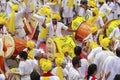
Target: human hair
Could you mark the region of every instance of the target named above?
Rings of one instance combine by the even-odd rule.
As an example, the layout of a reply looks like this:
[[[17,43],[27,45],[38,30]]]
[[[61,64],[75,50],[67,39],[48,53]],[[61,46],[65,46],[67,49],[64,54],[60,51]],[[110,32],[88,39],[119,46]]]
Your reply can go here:
[[[25,51],[20,51],[19,53],[19,57],[25,59],[26,60],[28,56],[27,52]]]
[[[97,65],[95,64],[91,64],[88,68],[88,72],[87,79],[91,78],[89,77],[93,75],[96,70],[97,72]]]
[[[76,67],[77,63],[78,65],[80,60],[78,57],[74,57],[72,60],[72,63],[73,67]]]
[[[74,48],[74,52],[76,56],[79,56],[81,54],[82,50],[83,49],[79,46],[77,46]]]
[[[38,72],[34,70],[30,75],[31,79],[32,80],[40,80],[40,76]]]
[[[116,56],[120,57],[120,48],[119,46],[116,50]]]
[[[114,80],[120,80],[120,74],[116,74],[114,78]]]

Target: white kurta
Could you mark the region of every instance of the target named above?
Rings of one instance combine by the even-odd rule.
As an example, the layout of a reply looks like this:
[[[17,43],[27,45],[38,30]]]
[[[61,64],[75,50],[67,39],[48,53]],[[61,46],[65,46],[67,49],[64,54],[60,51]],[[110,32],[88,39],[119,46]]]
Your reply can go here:
[[[50,38],[55,36],[59,37],[63,37],[62,32],[61,33],[62,29],[67,30],[68,30],[68,27],[63,24],[64,23],[59,22],[58,21],[56,26],[55,24],[56,30],[54,32],[54,28],[52,27],[54,27],[52,23],[48,23],[47,26],[47,27],[49,30],[49,36]]]
[[[113,80],[116,74],[120,74],[120,64],[119,66],[120,62],[120,57],[115,56],[112,61],[112,66],[111,73],[108,79],[109,80]]]
[[[114,57],[115,56],[108,56],[104,62],[103,64],[102,71],[104,71],[103,80],[105,80],[105,75],[106,75],[111,71],[112,67],[112,61]]]
[[[79,71],[75,69],[72,67],[71,67],[69,71],[69,76],[68,74],[69,80],[79,80],[83,77],[80,77]]]
[[[64,78],[68,76],[68,71],[65,67],[63,70],[62,68],[62,72],[64,79],[65,80],[67,80]],[[56,67],[50,72],[54,75],[57,76],[57,67]]]
[[[88,69],[88,61],[85,59],[81,59],[81,67],[77,70],[79,70],[79,72],[81,79],[84,79],[86,73]]]
[[[8,34],[8,32],[5,26],[3,26],[3,27],[0,31],[0,37],[1,39],[4,34]]]
[[[90,43],[95,42],[97,42],[98,35],[97,33],[94,37],[92,34],[90,34],[83,40],[85,41],[89,41]]]
[[[1,13],[6,13],[6,7],[7,5],[6,0],[1,0],[0,6],[1,4],[0,9],[0,13],[3,12]]]
[[[115,8],[115,3],[111,2],[109,2],[106,4],[110,7],[108,8],[111,8],[112,12],[116,11],[114,10]],[[113,19],[114,19],[114,14],[116,13],[109,13],[111,14],[107,16],[108,20],[109,21]]]
[[[92,63],[93,63],[95,57],[97,53],[101,52],[102,51],[102,47],[99,47],[95,48],[91,51],[87,57],[89,62]]]
[[[4,74],[0,74],[0,80],[5,80],[5,75]]]
[[[73,17],[73,13],[74,15],[73,11],[73,7],[69,8],[68,7],[68,0],[62,0],[63,13],[63,17],[66,18]]]
[[[25,10],[24,6],[22,9],[21,7],[21,10],[16,13],[15,14],[15,26],[16,30],[15,31],[19,34],[15,34],[16,37],[20,38],[24,38],[26,35],[24,28],[23,18],[23,14]]]
[[[31,72],[32,74],[33,69],[34,69],[38,66],[37,61],[33,60],[28,60],[24,61],[20,61],[20,63],[18,69],[20,73],[21,77],[21,80],[31,80],[30,77]]]
[[[99,6],[99,13],[101,14],[105,14],[107,16],[109,14],[107,13],[111,11],[111,9],[107,4],[103,4],[100,8]]]
[[[98,27],[99,28],[104,26],[104,24],[103,19],[99,16],[95,23]]]
[[[97,74],[96,75],[98,79],[100,76],[100,72],[101,74],[103,64],[107,57],[111,55],[114,55],[114,53],[108,50],[105,51],[105,50],[102,51],[96,54],[94,61],[95,65],[96,64],[98,68]]]
[[[109,38],[111,39],[113,37],[116,39],[114,40],[119,40],[120,38],[120,29],[118,27],[116,28],[110,33]]]
[[[49,79],[52,80],[61,80],[56,76],[50,76]],[[43,77],[40,77],[40,80],[43,80]]]

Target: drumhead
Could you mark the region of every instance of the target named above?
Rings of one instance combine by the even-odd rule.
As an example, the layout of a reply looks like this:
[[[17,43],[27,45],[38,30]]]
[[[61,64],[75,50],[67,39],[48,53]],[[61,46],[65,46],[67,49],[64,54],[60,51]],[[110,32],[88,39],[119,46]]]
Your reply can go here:
[[[10,58],[12,56],[15,49],[15,44],[13,38],[12,39],[11,35],[7,34],[9,35],[3,35],[2,39],[5,44],[5,46],[2,46],[7,48],[7,50],[8,51],[4,52],[4,57],[6,58]]]
[[[0,41],[0,56],[3,56],[3,42],[1,38]]]
[[[48,54],[49,53],[54,55],[55,52],[56,54],[56,48],[57,50],[56,45],[53,39],[52,38],[48,38],[46,42],[46,53]]]

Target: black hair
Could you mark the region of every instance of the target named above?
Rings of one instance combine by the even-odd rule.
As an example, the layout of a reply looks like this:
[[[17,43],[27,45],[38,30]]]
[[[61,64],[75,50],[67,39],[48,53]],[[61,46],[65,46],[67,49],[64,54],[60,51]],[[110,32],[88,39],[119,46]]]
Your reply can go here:
[[[30,75],[31,79],[32,80],[40,80],[40,76],[38,72],[34,70]]]
[[[97,72],[97,65],[96,64],[92,64],[88,67],[88,71],[87,80],[91,77],[89,76],[92,76],[93,75],[96,70]]]
[[[119,46],[116,50],[116,54],[119,58],[120,56],[120,48]]]
[[[26,60],[28,56],[27,52],[25,51],[20,51],[19,54],[20,58],[22,58]]]
[[[120,80],[120,74],[116,74],[114,80]]]
[[[74,49],[74,52],[76,56],[79,56],[81,54],[82,48],[80,46],[76,46]]]
[[[79,64],[80,59],[78,57],[74,57],[72,60],[72,64],[74,68],[77,64]]]

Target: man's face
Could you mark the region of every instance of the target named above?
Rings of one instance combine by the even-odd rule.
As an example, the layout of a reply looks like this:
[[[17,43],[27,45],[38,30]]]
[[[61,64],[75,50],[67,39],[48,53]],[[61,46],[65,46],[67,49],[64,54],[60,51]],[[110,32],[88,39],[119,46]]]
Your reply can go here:
[[[118,27],[120,30],[120,25]]]
[[[52,19],[53,26],[54,25],[58,24],[57,23],[57,20],[56,19]]]

